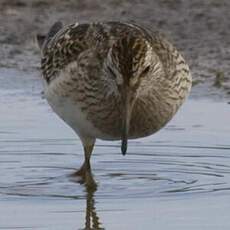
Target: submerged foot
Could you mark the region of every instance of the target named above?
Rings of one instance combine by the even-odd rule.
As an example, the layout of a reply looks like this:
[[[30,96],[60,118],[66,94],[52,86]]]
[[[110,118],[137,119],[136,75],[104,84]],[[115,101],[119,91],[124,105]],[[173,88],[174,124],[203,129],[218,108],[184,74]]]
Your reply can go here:
[[[95,190],[97,189],[97,185],[94,179],[94,177],[91,171],[90,165],[87,165],[85,162],[81,167],[80,169],[75,172],[71,174],[71,178],[72,177],[77,180],[80,184],[84,184],[88,190],[89,189]]]

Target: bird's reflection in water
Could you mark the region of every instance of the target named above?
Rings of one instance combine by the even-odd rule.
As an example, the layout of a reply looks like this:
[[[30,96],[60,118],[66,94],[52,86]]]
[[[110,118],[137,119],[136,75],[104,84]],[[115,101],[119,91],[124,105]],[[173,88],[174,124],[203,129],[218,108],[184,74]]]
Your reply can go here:
[[[102,223],[101,225],[100,220],[97,214],[95,206],[95,202],[94,195],[97,190],[97,184],[92,173],[90,169],[86,170],[83,175],[77,175],[75,174],[71,177],[75,179],[73,180],[81,184],[85,187],[86,193],[86,203],[85,222],[85,227],[80,229],[81,230],[105,230],[105,228],[101,227]]]

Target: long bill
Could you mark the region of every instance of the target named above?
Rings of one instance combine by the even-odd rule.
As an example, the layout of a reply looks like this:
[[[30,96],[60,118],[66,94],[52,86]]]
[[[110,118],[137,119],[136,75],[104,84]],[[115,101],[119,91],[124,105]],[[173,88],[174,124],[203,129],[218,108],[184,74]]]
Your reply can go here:
[[[122,139],[121,147],[121,151],[123,155],[125,155],[127,151],[128,143],[129,129],[131,116],[131,112],[132,108],[130,98],[130,94],[126,89],[123,93],[122,102],[123,105],[121,106],[123,107],[122,120],[121,141]]]

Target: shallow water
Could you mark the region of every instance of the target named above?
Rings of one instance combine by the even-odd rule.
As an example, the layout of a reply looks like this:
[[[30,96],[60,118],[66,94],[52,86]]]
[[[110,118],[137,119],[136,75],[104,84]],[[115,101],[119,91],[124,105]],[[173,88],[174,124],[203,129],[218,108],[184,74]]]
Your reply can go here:
[[[11,70],[1,69],[0,74],[0,219],[0,229],[120,229],[159,229],[163,230],[198,229],[230,229],[230,145],[229,141],[230,127],[229,123],[230,111],[230,105],[224,102],[201,101],[188,100],[173,120],[162,130],[153,136],[129,142],[128,153],[125,157],[121,155],[119,142],[110,142],[98,141],[95,148],[92,159],[93,173],[98,185],[97,191],[87,191],[85,187],[68,176],[81,165],[83,158],[82,147],[79,140],[72,130],[68,127],[51,111],[45,100],[41,98],[41,84],[38,76],[30,76]]]

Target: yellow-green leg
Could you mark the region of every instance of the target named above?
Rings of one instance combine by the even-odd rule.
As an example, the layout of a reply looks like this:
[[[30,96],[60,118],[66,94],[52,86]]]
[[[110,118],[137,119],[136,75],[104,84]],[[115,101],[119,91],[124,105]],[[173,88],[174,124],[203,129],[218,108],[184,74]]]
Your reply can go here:
[[[81,168],[74,173],[73,176],[76,176],[81,177],[83,183],[88,187],[96,188],[96,183],[94,179],[91,171],[91,167],[90,162],[91,154],[92,154],[95,142],[95,140],[89,140],[85,141],[85,140],[81,142],[83,142],[84,150],[84,155],[85,159],[83,164],[82,164]]]
[[[94,147],[94,143],[93,145],[84,146],[84,154],[85,158],[84,162],[81,167],[75,174],[81,176],[83,176],[86,171],[91,171],[90,158]]]

